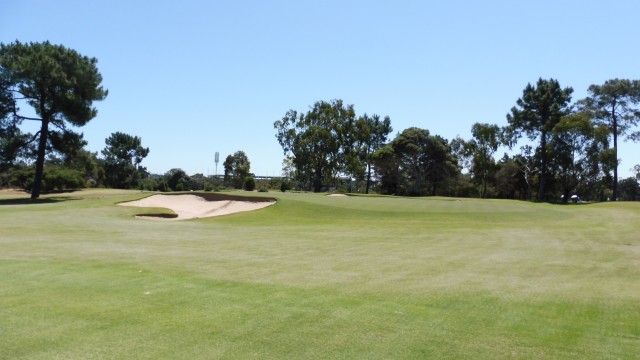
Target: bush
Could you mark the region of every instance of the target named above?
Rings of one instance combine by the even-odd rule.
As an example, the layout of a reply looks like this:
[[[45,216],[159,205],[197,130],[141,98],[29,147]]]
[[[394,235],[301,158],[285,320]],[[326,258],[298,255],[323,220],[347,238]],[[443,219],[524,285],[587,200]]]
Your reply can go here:
[[[252,177],[246,177],[244,180],[243,185],[243,189],[246,191],[252,191],[255,189],[256,183],[255,179]]]
[[[77,170],[66,168],[59,166],[49,165],[45,167],[41,185],[41,191],[44,193],[55,191],[74,190],[84,188],[86,179],[85,180],[83,173]],[[28,191],[33,190],[33,183],[35,175],[35,167],[26,167],[15,172],[13,182],[18,186],[23,188]]]
[[[260,187],[258,190],[258,192],[268,192],[268,189],[265,187]]]
[[[283,180],[280,185],[280,191],[282,192],[286,192],[286,191],[291,189],[291,185],[290,184],[287,180]]]

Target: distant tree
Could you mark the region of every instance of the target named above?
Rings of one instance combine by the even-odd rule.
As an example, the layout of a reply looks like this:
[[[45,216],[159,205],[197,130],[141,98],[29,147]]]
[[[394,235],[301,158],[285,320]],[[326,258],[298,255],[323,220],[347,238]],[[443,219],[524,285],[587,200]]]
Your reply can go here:
[[[291,156],[296,170],[296,181],[306,187],[311,187],[315,193],[321,191],[323,184],[335,178],[339,171],[354,169],[345,163],[345,153],[353,161],[351,150],[345,150],[354,142],[354,138],[344,132],[352,128],[349,124],[354,124],[355,112],[352,105],[344,105],[342,100],[333,100],[329,102],[317,101],[305,115],[294,110],[289,110],[282,119],[275,122],[274,127],[277,131],[276,138],[282,147],[285,156]]]
[[[164,174],[162,182],[166,183],[170,190],[175,191],[182,191],[191,189],[190,177],[186,173],[185,171],[179,168],[173,168]]]
[[[248,176],[244,178],[243,185],[243,189],[246,191],[251,191],[255,190],[256,184],[255,178],[251,176]]]
[[[469,170],[472,175],[473,182],[480,186],[480,198],[487,198],[488,184],[494,180],[494,174],[496,170],[496,165],[493,156],[500,144],[501,130],[497,125],[476,123],[471,128],[473,138],[467,141],[460,138],[455,138],[451,143],[452,148],[458,157],[465,165]]]
[[[607,126],[613,139],[613,154],[615,161],[615,165],[613,168],[613,190],[612,199],[617,200],[618,174],[618,160],[617,156],[618,144],[618,137],[626,135],[626,139],[630,139],[635,141],[640,140],[640,131],[632,131],[633,127],[637,126],[640,120],[640,80],[613,79],[607,81],[602,85],[591,85],[588,90],[589,96],[579,102],[579,103],[585,111],[589,111],[598,122]]]
[[[550,151],[553,155],[551,163],[556,170],[562,187],[562,198],[564,202],[568,201],[571,192],[576,190],[581,184],[596,181],[601,172],[601,166],[602,156],[608,146],[608,136],[607,129],[592,122],[588,114],[584,113],[576,113],[562,118],[552,130],[550,145]]]
[[[366,113],[359,117],[355,124],[355,129],[357,136],[358,162],[362,166],[366,166],[366,177],[365,194],[369,193],[372,175],[373,154],[379,149],[386,144],[388,135],[393,130],[388,116],[381,120],[379,115],[374,114],[370,118]]]
[[[640,185],[638,181],[635,177],[630,177],[620,181],[620,193],[619,200],[626,201],[640,201]]]
[[[640,180],[640,164],[634,166],[633,170],[635,173],[635,175],[636,179]]]
[[[10,92],[8,79],[0,74],[0,171],[4,171],[14,165],[20,156],[26,150],[24,149],[29,140],[30,136],[21,132],[18,126],[19,120],[13,115],[14,103],[12,93]]]
[[[535,86],[528,84],[523,91],[523,96],[517,100],[516,106],[511,109],[511,113],[507,115],[508,125],[506,133],[509,145],[513,145],[524,132],[530,140],[539,139],[538,151],[540,155],[540,181],[538,195],[539,200],[545,200],[545,184],[548,179],[548,164],[547,145],[551,131],[561,118],[569,113],[569,106],[573,89],[569,87],[562,89],[558,81],[553,79],[547,80],[540,78]]]
[[[204,174],[200,173],[196,173],[198,174],[191,175],[190,178],[190,182],[194,190],[206,189],[208,187],[212,187],[212,184],[210,184],[207,178]]]
[[[83,56],[75,51],[60,45],[53,45],[48,42],[23,44],[17,41],[10,44],[0,44],[0,78],[4,79],[12,95],[11,104],[16,121],[32,120],[40,122],[40,129],[37,134],[38,140],[36,164],[33,187],[31,198],[35,199],[40,196],[46,155],[50,134],[55,131],[64,131],[68,124],[75,126],[83,126],[98,114],[92,106],[93,101],[103,100],[108,94],[100,85],[102,78],[96,67],[97,59]],[[19,112],[18,102],[24,102],[33,108],[37,117],[27,116]]]
[[[120,132],[114,132],[105,140],[106,146],[102,151],[107,186],[114,188],[137,188],[140,180],[145,177],[147,173],[145,168],[140,165],[142,161],[149,153],[149,148],[142,147],[141,138]]]
[[[447,141],[438,135],[431,135],[428,130],[413,127],[405,130],[394,138],[391,142],[374,153],[373,159],[376,170],[381,176],[381,187],[384,192],[399,195],[436,195],[438,186],[458,175],[457,161]]]
[[[514,199],[522,199],[526,197],[528,193],[526,182],[524,180],[524,175],[518,163],[512,158],[510,158],[506,155],[497,163],[498,169],[495,176],[496,180],[496,188],[497,196],[501,198]]]
[[[244,179],[249,175],[250,171],[250,162],[246,154],[242,151],[236,151],[233,155],[228,155],[224,162],[224,178],[225,184],[230,185],[237,189],[241,189],[243,185]]]

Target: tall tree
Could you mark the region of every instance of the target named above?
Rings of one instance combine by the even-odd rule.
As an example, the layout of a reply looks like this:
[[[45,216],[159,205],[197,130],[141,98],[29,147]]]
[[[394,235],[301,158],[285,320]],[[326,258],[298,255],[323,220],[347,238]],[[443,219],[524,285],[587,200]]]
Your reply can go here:
[[[376,170],[381,176],[381,186],[384,192],[400,195],[436,195],[438,186],[458,174],[457,161],[451,150],[450,146],[445,139],[437,135],[431,135],[428,130],[413,127],[405,130],[399,134],[388,144],[377,151],[373,156]]]
[[[487,188],[493,173],[496,169],[496,165],[493,156],[497,150],[501,142],[501,133],[499,126],[490,124],[474,123],[471,130],[473,138],[468,141],[458,138],[453,139],[451,143],[452,148],[457,155],[459,159],[463,161],[472,175],[473,182],[480,186],[480,197],[484,199],[487,195]]]
[[[341,171],[345,169],[345,129],[350,127],[345,125],[353,122],[356,116],[352,105],[344,105],[342,100],[333,100],[329,102],[317,101],[305,115],[294,110],[289,110],[282,119],[275,122],[274,127],[277,131],[276,138],[282,147],[285,156],[292,156],[298,182],[312,187],[314,192],[321,191],[323,183],[332,179]]]
[[[556,169],[562,188],[562,198],[564,202],[568,201],[571,192],[576,191],[581,184],[596,182],[601,174],[603,156],[608,146],[608,133],[606,127],[595,125],[587,113],[575,113],[562,118],[553,129],[550,144],[550,149],[553,154],[552,164]]]
[[[618,160],[617,156],[618,144],[618,136],[626,136],[627,139],[636,140],[640,140],[640,131],[631,131],[640,122],[640,109],[638,106],[640,103],[640,80],[613,79],[607,81],[602,85],[592,85],[588,88],[589,96],[579,102],[583,109],[592,113],[592,116],[600,123],[605,125],[609,128],[613,141],[613,147],[615,159],[612,200],[617,200],[618,184]]]
[[[355,128],[358,140],[359,163],[366,166],[366,182],[365,193],[368,194],[369,192],[372,174],[372,169],[373,153],[386,144],[388,135],[392,130],[391,123],[388,115],[381,120],[379,115],[374,114],[370,118],[366,113],[359,117],[355,124]]]
[[[235,188],[241,189],[245,178],[249,175],[250,171],[250,162],[247,156],[244,151],[236,151],[233,155],[228,155],[223,164],[224,166],[224,179],[225,183],[230,184]]]
[[[32,120],[40,122],[40,129],[36,135],[39,136],[34,184],[30,198],[35,199],[40,196],[42,180],[49,136],[54,129],[65,130],[67,125],[82,126],[97,115],[97,110],[92,105],[93,101],[103,100],[107,95],[107,91],[101,86],[102,78],[96,67],[97,59],[83,56],[74,50],[58,45],[53,45],[48,42],[23,44],[17,41],[10,44],[0,44],[0,76],[7,81],[12,97],[14,115],[19,121]],[[18,102],[25,102],[33,108],[37,117],[32,117],[19,113]]]
[[[142,161],[149,153],[149,148],[143,147],[141,138],[120,132],[113,133],[105,140],[106,146],[102,151],[107,185],[114,188],[130,188],[138,186],[140,180],[146,176],[146,169],[140,165]]]
[[[540,180],[538,196],[539,200],[545,200],[545,184],[548,179],[548,164],[547,145],[551,131],[561,118],[570,112],[569,104],[571,100],[572,88],[562,88],[557,80],[552,79],[546,80],[540,78],[535,86],[528,84],[523,91],[522,97],[518,99],[510,114],[507,113],[509,141],[512,145],[524,132],[531,141],[539,139],[540,165]]]
[[[15,109],[15,103],[6,74],[0,72],[0,171],[4,170],[12,166],[17,161],[21,154],[26,152],[25,146],[29,143],[29,135],[21,132],[18,126],[20,122],[13,114]]]

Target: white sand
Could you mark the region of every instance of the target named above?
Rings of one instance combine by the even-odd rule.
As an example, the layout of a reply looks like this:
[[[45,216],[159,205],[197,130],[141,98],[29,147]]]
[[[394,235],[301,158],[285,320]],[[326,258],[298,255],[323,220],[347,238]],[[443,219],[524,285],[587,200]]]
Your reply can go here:
[[[122,206],[131,206],[149,208],[167,208],[175,212],[178,216],[174,218],[166,218],[149,216],[143,218],[166,221],[190,219],[219,216],[240,212],[256,210],[269,206],[276,202],[271,201],[257,202],[229,200],[209,201],[201,197],[194,195],[162,195],[158,194],[139,200],[118,204]]]

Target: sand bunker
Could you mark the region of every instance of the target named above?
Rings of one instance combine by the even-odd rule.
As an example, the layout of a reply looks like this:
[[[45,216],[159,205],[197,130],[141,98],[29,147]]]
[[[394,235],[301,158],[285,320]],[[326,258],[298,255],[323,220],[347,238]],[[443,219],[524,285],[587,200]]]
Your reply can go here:
[[[137,217],[158,220],[180,220],[218,216],[241,212],[256,210],[269,206],[275,203],[275,199],[257,198],[245,198],[237,196],[227,196],[210,194],[196,195],[187,194],[183,195],[164,195],[158,194],[135,201],[128,202],[117,204],[123,206],[130,206],[148,208],[166,208],[171,210],[177,214],[177,216],[167,216],[167,214],[141,215]]]

